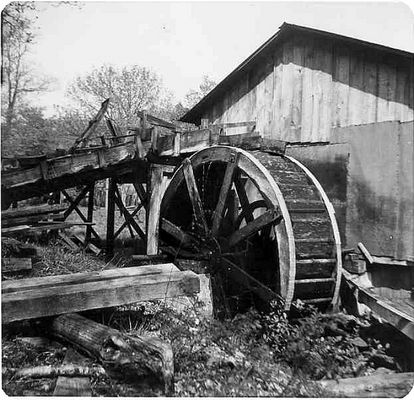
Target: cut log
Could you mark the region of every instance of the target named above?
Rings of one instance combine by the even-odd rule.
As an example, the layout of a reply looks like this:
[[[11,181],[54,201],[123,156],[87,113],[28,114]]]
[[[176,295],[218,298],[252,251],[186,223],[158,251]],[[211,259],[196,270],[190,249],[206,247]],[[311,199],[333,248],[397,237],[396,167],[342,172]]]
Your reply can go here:
[[[29,258],[3,258],[1,263],[2,267],[2,273],[8,273],[15,272],[28,271],[32,269],[32,260]]]
[[[55,388],[52,396],[62,396],[91,397],[92,395],[90,381],[88,377],[69,377],[60,375],[57,380]],[[73,365],[75,363],[81,363],[87,360],[74,350],[71,348],[69,348],[66,353],[65,358],[63,364],[65,367]]]
[[[359,398],[375,397],[376,398],[401,398],[407,395],[413,387],[414,381],[414,372],[408,372],[406,373],[382,374],[353,378],[334,380],[319,381],[320,386],[331,396],[336,397]]]
[[[82,349],[92,356],[97,358],[109,372],[120,373],[125,377],[153,376],[163,383],[165,392],[171,393],[173,386],[174,365],[172,349],[170,345],[155,337],[129,336],[114,329],[87,319],[77,314],[66,314],[55,318],[50,325],[50,333]]]

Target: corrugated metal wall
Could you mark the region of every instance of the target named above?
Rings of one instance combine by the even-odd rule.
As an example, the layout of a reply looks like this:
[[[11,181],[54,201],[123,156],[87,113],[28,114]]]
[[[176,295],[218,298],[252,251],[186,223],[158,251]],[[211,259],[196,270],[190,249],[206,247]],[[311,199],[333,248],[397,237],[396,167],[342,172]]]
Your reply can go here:
[[[343,44],[330,40],[310,37],[306,38],[302,36],[291,37],[271,53],[259,60],[254,68],[242,75],[220,100],[204,113],[203,117],[213,122],[234,122],[256,120],[258,131],[264,136],[294,142],[317,142],[330,141],[331,127],[344,127],[370,123],[396,120],[409,121],[414,119],[413,102],[413,70],[410,60],[368,49],[363,51],[360,46]]]

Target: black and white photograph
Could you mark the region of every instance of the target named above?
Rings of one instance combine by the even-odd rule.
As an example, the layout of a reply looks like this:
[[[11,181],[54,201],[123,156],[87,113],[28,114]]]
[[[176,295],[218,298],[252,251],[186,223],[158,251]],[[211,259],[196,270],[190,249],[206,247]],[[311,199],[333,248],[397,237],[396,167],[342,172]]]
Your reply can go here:
[[[1,337],[2,397],[134,397],[411,398],[414,389],[414,2],[405,1],[1,1]]]

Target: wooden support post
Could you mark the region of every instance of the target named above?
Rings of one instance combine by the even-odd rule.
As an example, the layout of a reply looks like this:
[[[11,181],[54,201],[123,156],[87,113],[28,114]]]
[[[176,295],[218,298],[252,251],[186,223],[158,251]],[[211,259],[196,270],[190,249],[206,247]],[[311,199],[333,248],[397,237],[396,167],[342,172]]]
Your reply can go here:
[[[107,219],[106,242],[106,254],[107,258],[111,258],[114,253],[114,229],[115,225],[114,221],[115,215],[115,202],[116,182],[115,178],[110,178],[108,187],[107,210]]]
[[[209,124],[209,120],[207,119],[201,119],[201,122],[200,129],[207,129]]]
[[[89,186],[88,199],[87,220],[87,221],[91,223],[93,222],[93,218],[94,198],[94,194],[95,184],[93,183]],[[85,246],[90,243],[92,231],[92,226],[87,224],[86,229],[84,246],[85,244]]]
[[[150,169],[150,174],[148,186],[149,199],[147,211],[147,222],[146,226],[147,240],[147,255],[154,255],[158,253],[158,242],[159,230],[160,210],[162,197],[167,185],[167,179],[164,175],[164,169],[170,169],[166,166],[157,164],[151,164]]]
[[[173,151],[173,156],[179,156],[180,152],[180,145],[181,133],[180,131],[176,131],[174,134]]]
[[[158,153],[158,130],[156,126],[154,126],[151,133],[151,147],[152,151],[156,154]]]

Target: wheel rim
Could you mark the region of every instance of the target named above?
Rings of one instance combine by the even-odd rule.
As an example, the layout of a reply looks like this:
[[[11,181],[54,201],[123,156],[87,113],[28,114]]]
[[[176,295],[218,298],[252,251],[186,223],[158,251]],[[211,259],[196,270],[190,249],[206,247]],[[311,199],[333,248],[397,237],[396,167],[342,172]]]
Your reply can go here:
[[[290,217],[283,196],[274,179],[262,164],[246,151],[226,146],[216,146],[195,153],[180,166],[173,176],[163,198],[161,208],[162,226],[168,225],[166,239],[175,242],[177,253],[191,251],[192,241],[197,253],[214,258],[220,256],[220,262],[226,266],[242,258],[227,254],[246,248],[249,242],[267,230],[276,256],[272,262],[277,282],[265,282],[285,300],[285,309],[289,308],[293,297],[295,270],[295,247]],[[232,218],[231,213],[232,196],[239,207]],[[253,210],[247,209],[253,205]]]

